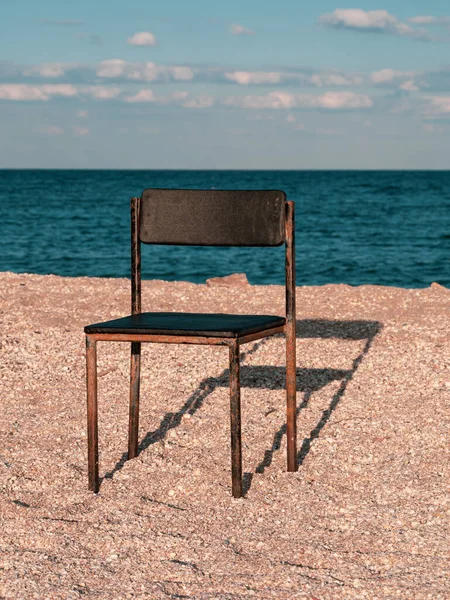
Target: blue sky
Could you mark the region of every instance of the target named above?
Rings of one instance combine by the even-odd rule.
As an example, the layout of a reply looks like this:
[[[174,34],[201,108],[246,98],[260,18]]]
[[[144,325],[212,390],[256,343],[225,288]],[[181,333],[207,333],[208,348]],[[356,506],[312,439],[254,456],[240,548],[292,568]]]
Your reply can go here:
[[[435,0],[404,2],[391,0],[379,5],[359,1],[357,6],[325,1],[318,3],[283,0],[273,3],[251,0],[216,3],[207,0],[150,2],[142,0],[78,0],[75,4],[58,0],[18,0],[3,7],[0,28],[0,167],[73,168],[432,168],[450,168],[450,8]]]

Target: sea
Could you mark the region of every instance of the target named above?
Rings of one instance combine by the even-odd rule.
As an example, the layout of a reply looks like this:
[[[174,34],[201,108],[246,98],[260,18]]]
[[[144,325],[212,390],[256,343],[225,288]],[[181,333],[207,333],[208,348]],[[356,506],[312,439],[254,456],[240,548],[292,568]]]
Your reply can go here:
[[[130,277],[130,197],[139,196],[144,188],[259,189],[282,189],[295,204],[297,285],[317,285],[343,283],[352,285],[373,284],[411,288],[428,287],[433,281],[450,288],[450,171],[246,171],[204,170],[0,170],[0,271],[68,276]],[[252,284],[282,284],[284,280],[284,248],[239,248],[146,246],[142,250],[142,275],[144,279],[180,280],[203,283],[207,278],[236,272],[245,273]]]

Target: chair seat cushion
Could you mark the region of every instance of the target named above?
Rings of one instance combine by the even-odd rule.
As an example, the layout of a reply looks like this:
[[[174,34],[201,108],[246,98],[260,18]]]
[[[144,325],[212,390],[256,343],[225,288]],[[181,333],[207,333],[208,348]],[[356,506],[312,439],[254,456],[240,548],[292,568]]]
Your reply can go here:
[[[91,325],[85,327],[84,332],[90,334],[103,333],[169,335],[234,338],[263,331],[272,328],[285,325],[285,317],[269,315],[246,315],[199,313],[151,312],[146,312]]]

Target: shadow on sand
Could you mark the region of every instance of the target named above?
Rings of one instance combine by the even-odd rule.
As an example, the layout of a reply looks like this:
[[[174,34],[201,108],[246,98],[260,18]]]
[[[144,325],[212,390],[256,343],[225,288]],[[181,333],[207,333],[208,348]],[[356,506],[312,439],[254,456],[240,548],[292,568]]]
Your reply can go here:
[[[329,406],[325,409],[316,425],[303,440],[297,455],[299,467],[303,463],[314,440],[317,439],[344,395],[348,384],[366,355],[369,351],[375,337],[382,329],[381,323],[374,321],[337,321],[313,319],[309,320],[297,320],[296,331],[297,338],[313,338],[326,339],[337,338],[349,340],[367,340],[363,348],[353,361],[351,370],[297,368],[297,391],[303,393],[303,398],[297,407],[297,417],[307,405],[313,393],[335,380],[341,380],[341,384],[331,399]],[[170,430],[178,426],[185,414],[193,414],[202,407],[205,400],[216,388],[229,385],[229,370],[225,369],[218,377],[205,378],[188,398],[177,412],[167,412],[155,430],[148,432],[139,444],[139,453],[165,438]],[[256,352],[270,338],[265,338],[255,343],[248,351],[241,352],[241,387],[279,389],[285,389],[285,367],[273,366],[250,366],[243,364],[248,357]],[[272,462],[275,452],[279,450],[283,436],[286,432],[286,424],[284,424],[274,435],[271,447],[265,450],[263,458],[255,469],[255,473],[262,473]],[[127,459],[127,453],[124,453],[113,469],[105,474],[104,478],[112,478],[123,466]],[[244,495],[249,491],[254,473],[245,473],[243,479]]]

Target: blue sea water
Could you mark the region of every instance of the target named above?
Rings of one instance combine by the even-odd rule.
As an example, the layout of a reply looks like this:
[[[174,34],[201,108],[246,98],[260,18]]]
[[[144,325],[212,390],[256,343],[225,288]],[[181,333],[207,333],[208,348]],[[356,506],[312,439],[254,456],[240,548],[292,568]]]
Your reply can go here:
[[[283,189],[296,204],[296,245],[298,286],[330,283],[377,284],[405,287],[426,287],[435,281],[450,288],[450,171],[425,172],[421,171],[232,171],[0,170],[0,271],[7,271],[74,276],[127,277],[130,269],[129,197],[141,194],[144,187],[227,189]],[[143,252],[142,278],[204,282],[207,277],[224,275],[234,272],[245,272],[250,282],[256,284],[284,283],[284,248],[223,248],[144,246]]]

